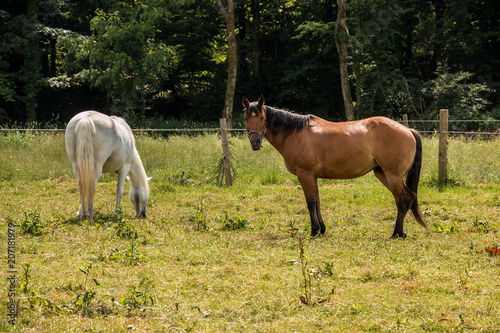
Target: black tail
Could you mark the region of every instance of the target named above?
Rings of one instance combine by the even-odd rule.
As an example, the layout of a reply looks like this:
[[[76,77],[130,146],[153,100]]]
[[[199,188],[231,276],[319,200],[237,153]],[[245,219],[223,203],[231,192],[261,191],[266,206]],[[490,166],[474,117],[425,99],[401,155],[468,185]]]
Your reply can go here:
[[[411,131],[415,138],[416,142],[416,151],[414,161],[412,166],[407,176],[406,181],[406,186],[416,194],[417,194],[422,162],[422,142],[420,136],[417,131],[411,129]],[[428,225],[424,222],[422,218],[419,210],[418,201],[418,195],[411,207],[412,212],[417,222],[425,228],[429,229]]]

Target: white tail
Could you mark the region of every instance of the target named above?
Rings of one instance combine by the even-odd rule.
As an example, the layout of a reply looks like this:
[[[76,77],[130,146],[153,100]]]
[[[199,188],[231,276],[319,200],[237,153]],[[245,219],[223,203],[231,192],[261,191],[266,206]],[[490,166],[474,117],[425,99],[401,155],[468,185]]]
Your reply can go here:
[[[93,141],[96,131],[94,121],[89,117],[83,117],[78,123],[75,129],[76,139],[76,164],[78,176],[78,181],[81,198],[81,209],[80,213],[82,219],[93,219],[93,205],[95,190],[96,190],[94,164],[95,166],[94,147]]]

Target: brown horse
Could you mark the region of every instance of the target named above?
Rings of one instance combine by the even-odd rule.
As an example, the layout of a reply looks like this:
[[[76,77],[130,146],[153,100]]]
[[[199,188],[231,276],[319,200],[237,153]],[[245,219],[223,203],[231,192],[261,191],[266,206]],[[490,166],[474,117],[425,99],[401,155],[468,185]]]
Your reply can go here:
[[[247,131],[253,150],[260,150],[264,136],[272,146],[276,148],[283,157],[287,169],[298,178],[304,192],[311,220],[311,237],[316,237],[325,232],[325,225],[321,216],[317,178],[334,179],[353,179],[364,175],[373,170],[375,175],[393,194],[397,208],[397,213],[392,238],[406,238],[403,228],[404,219],[410,207],[419,224],[428,229],[419,212],[417,194],[422,158],[422,142],[417,132],[385,117],[375,117],[357,121],[333,123],[312,115],[300,115],[265,105],[263,95],[257,101],[251,103],[243,96],[244,115]],[[406,184],[404,179],[406,174]]]

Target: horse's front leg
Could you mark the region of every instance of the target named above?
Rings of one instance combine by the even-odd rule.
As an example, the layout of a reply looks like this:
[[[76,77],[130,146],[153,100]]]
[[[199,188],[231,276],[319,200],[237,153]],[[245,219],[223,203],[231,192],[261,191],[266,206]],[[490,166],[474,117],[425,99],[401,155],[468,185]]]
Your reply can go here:
[[[297,176],[304,192],[308,209],[310,214],[311,224],[311,233],[310,237],[313,238],[319,237],[325,230],[324,224],[321,218],[319,196],[318,188],[317,184],[317,180],[312,174],[305,172],[298,172]]]
[[[130,166],[123,166],[122,168],[117,171],[118,175],[117,189],[116,194],[116,202],[115,207],[114,214],[118,214],[120,211],[121,198],[122,198],[124,191],[124,183],[125,185],[126,178],[130,170]]]

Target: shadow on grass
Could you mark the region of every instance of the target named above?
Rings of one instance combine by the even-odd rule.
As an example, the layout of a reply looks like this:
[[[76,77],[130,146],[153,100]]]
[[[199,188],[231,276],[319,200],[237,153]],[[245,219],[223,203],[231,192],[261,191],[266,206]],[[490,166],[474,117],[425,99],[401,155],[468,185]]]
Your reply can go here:
[[[63,221],[64,224],[82,226],[103,225],[109,223],[117,223],[124,218],[122,214],[115,214],[113,213],[103,214],[99,211],[94,211],[94,222],[89,220],[85,220],[81,221],[79,216],[75,216]]]
[[[464,183],[464,181],[460,179],[451,177],[447,179],[445,183],[443,184],[439,181],[438,177],[430,177],[430,178],[422,180],[421,184],[426,186],[430,188],[436,188],[440,191],[438,192],[443,192],[447,190],[445,189],[451,188],[468,187],[468,184]]]

